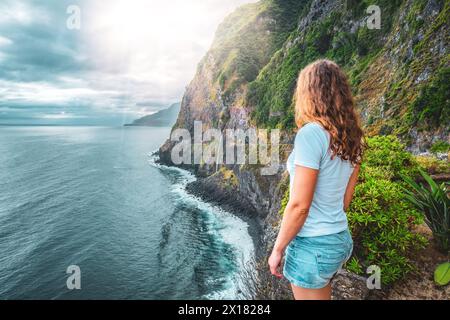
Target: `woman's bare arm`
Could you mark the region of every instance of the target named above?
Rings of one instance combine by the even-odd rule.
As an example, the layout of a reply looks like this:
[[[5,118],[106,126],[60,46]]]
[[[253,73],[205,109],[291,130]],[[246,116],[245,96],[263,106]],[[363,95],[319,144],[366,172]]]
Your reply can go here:
[[[282,276],[280,272],[277,270],[280,264],[282,255],[286,247],[298,233],[302,227],[308,215],[314,194],[318,175],[318,170],[300,166],[295,166],[295,173],[292,193],[291,193],[289,201],[285,209],[279,233],[275,243],[272,255],[268,262],[272,273],[278,277]]]
[[[358,180],[358,176],[360,168],[360,165],[356,165],[358,166],[355,166],[354,170],[351,176],[350,177],[346,190],[344,197],[344,211],[347,211],[351,203],[356,185]]]

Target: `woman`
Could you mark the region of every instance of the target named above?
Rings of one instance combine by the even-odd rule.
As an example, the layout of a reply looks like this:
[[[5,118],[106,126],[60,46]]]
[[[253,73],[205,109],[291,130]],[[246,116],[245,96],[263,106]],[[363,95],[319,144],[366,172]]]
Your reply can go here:
[[[360,126],[349,84],[344,73],[336,63],[326,60],[319,60],[307,66],[299,75],[296,93],[295,117],[299,130],[296,136],[293,151],[286,162],[290,177],[290,198],[285,210],[279,233],[269,260],[271,274],[281,278],[280,267],[283,254],[286,254],[283,274],[291,284],[295,299],[329,300],[331,296],[331,279],[351,255],[353,244],[349,231],[345,212],[350,205],[357,179],[363,151],[363,132]]]

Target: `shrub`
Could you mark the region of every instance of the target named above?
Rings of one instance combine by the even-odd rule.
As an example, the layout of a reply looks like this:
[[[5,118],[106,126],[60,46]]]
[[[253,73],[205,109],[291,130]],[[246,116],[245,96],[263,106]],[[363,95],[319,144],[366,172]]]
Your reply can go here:
[[[415,158],[406,150],[404,145],[394,136],[390,135],[388,136],[376,136],[372,137],[367,140],[368,149],[364,157],[364,160],[362,173],[364,173],[364,169],[373,175],[379,174],[383,177],[389,180],[401,180],[401,175],[413,176],[417,175],[419,167]]]
[[[445,253],[449,252],[450,246],[450,212],[449,214],[450,200],[448,194],[449,191],[446,182],[438,185],[429,175],[422,171],[420,171],[421,175],[428,185],[416,183],[412,178],[404,176],[404,179],[409,188],[404,188],[405,193],[405,197],[416,209],[421,211],[424,214],[426,223],[432,231],[435,239],[440,249]]]
[[[430,151],[435,154],[440,153],[448,153],[450,150],[450,144],[446,141],[437,141],[431,146]]]
[[[360,180],[355,190],[355,195],[348,212],[348,218],[355,245],[353,257],[345,268],[360,275],[369,265],[376,265],[380,267],[382,272],[381,279],[384,284],[390,284],[403,277],[414,268],[410,258],[415,251],[425,246],[426,242],[424,237],[413,232],[415,227],[423,222],[421,214],[403,197],[400,175],[414,175],[418,171],[417,164],[411,154],[405,151],[404,147],[394,136],[378,136],[367,139],[368,149],[366,153],[364,162],[361,167]]]
[[[416,156],[416,159],[421,169],[425,171],[430,174],[449,174],[450,172],[450,166],[448,161],[444,160],[440,160],[433,156]]]

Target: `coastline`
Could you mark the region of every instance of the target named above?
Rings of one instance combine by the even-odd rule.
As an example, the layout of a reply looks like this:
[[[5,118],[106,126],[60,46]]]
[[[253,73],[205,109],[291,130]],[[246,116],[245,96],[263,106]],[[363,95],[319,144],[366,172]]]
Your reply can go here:
[[[226,192],[223,192],[217,188],[213,189],[211,188],[211,184],[206,182],[204,179],[196,175],[197,180],[194,181],[187,184],[186,189],[188,193],[201,199],[206,202],[218,207],[225,211],[234,215],[248,224],[248,232],[253,241],[256,257],[260,257],[264,252],[262,247],[263,237],[263,230],[262,221],[254,214],[249,214],[247,213],[253,209],[249,208],[246,208],[240,203],[236,201],[235,197],[231,196]]]
[[[217,200],[214,196],[207,196],[209,192],[205,188],[203,179],[190,168],[167,164],[161,161],[157,151],[149,153],[149,163],[161,170],[176,171],[183,177],[182,181],[175,183],[175,192],[183,195],[189,201],[194,201],[202,209],[209,212],[215,221],[221,224],[219,235],[225,243],[232,245],[235,249],[236,261],[235,261],[237,269],[227,276],[231,287],[208,294],[205,298],[210,299],[242,299],[243,295],[242,288],[246,288],[243,282],[242,274],[246,273],[253,261],[260,256],[261,241],[263,233],[259,223],[254,219],[248,217],[244,212],[240,211],[238,205],[233,206]]]
[[[219,180],[210,181],[206,179],[204,175],[198,173],[190,166],[178,166],[168,162],[163,156],[162,158],[159,149],[151,154],[156,164],[171,168],[175,168],[185,170],[197,178],[193,181],[190,181],[186,186],[186,191],[193,196],[197,197],[206,202],[234,215],[248,224],[248,231],[254,245],[255,251],[255,256],[258,257],[265,253],[263,244],[264,230],[264,222],[257,214],[256,209],[246,204],[233,193],[229,190],[225,190],[218,187],[219,183]]]

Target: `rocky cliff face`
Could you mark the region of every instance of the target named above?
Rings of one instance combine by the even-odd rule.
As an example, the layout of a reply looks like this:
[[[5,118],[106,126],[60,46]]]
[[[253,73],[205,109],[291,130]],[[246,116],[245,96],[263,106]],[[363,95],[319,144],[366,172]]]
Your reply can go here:
[[[228,128],[279,128],[283,130],[281,138],[283,157],[290,151],[294,130],[292,97],[298,72],[310,62],[322,57],[333,59],[345,68],[352,83],[358,106],[368,134],[396,134],[408,143],[412,151],[423,151],[439,140],[449,141],[449,52],[449,38],[450,0],[381,0],[377,2],[381,10],[381,29],[368,29],[367,24],[369,1],[341,0],[317,0],[289,1],[263,0],[239,8],[219,26],[213,46],[199,64],[197,73],[185,92],[179,116],[174,128],[186,128],[192,133],[195,121],[203,121],[204,129],[217,128],[223,131]],[[288,181],[282,165],[277,175],[261,176],[258,169],[249,165],[221,165],[219,171],[216,166],[200,165],[186,165],[203,177],[191,190],[211,200],[232,206],[236,205],[258,221],[262,230],[262,252],[266,251],[275,237],[280,217],[278,212]],[[174,143],[169,140],[160,148],[161,162],[171,164],[171,153]]]

